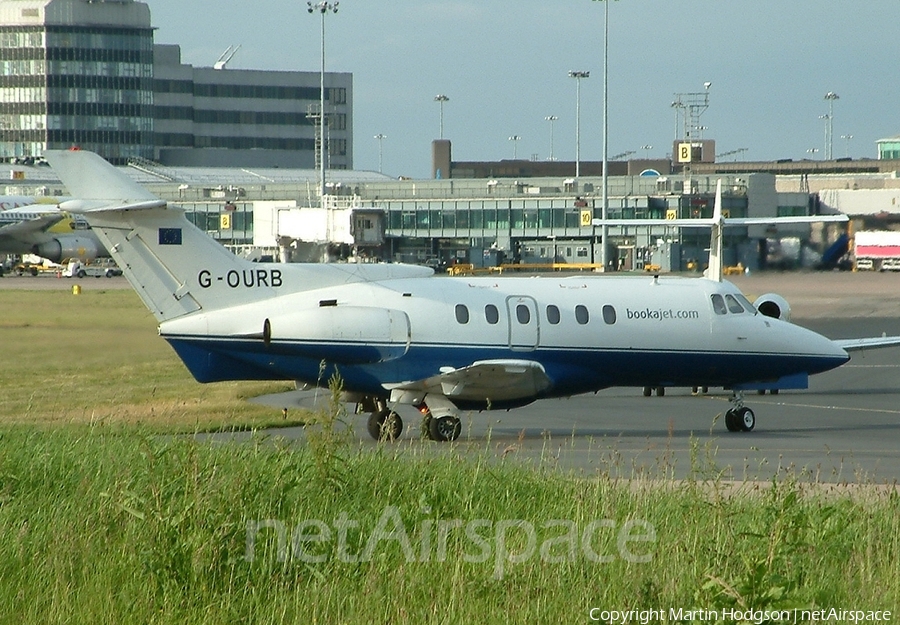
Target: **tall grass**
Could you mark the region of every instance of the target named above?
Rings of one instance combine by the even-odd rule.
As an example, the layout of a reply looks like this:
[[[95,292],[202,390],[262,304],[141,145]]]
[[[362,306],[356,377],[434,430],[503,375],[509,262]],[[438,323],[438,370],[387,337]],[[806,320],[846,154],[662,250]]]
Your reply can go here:
[[[749,491],[703,482],[632,483],[601,476],[572,480],[555,471],[536,471],[474,455],[459,456],[453,449],[421,454],[386,446],[372,454],[343,445],[293,446],[260,439],[252,443],[200,443],[188,438],[159,438],[129,428],[109,433],[106,428],[45,432],[7,427],[0,438],[0,621],[17,623],[190,622],[344,623],[585,622],[590,607],[614,609],[832,607],[887,609],[899,607],[900,507],[894,493],[872,491],[865,497],[805,492],[789,478]],[[546,525],[553,520],[568,522],[581,530],[598,520],[608,520],[614,528],[598,527],[590,547],[612,561],[596,563],[580,545],[569,553],[559,525]],[[622,526],[637,519],[655,532],[653,541],[631,543],[628,549],[650,561],[629,561],[616,543]],[[309,535],[316,520],[334,532],[328,540],[281,545],[274,524]],[[490,548],[488,558],[477,561],[483,548],[457,525],[446,533],[442,555],[438,546],[440,521],[483,522],[479,533]],[[348,561],[364,552],[379,524],[385,532],[363,561]],[[399,539],[383,537],[401,529],[408,535],[413,558]],[[497,526],[511,520],[502,535],[506,552],[500,560]],[[536,545],[528,557],[526,524],[534,528]],[[336,528],[344,521],[346,525],[346,542],[339,544]]]
[[[460,623],[587,623],[589,610],[831,607],[897,610],[900,605],[900,513],[894,489],[823,492],[786,473],[773,483],[736,486],[718,481],[714,452],[693,444],[691,480],[673,481],[664,465],[657,481],[619,481],[613,476],[630,473],[612,453],[606,470],[589,479],[576,479],[556,471],[521,467],[513,450],[506,458],[422,442],[361,450],[348,441],[337,406],[309,429],[302,445],[258,437],[249,442],[206,442],[158,433],[222,426],[258,425],[281,420],[280,412],[251,406],[240,397],[277,389],[279,385],[195,383],[167,345],[155,335],[155,323],[131,291],[0,293],[0,623]]]

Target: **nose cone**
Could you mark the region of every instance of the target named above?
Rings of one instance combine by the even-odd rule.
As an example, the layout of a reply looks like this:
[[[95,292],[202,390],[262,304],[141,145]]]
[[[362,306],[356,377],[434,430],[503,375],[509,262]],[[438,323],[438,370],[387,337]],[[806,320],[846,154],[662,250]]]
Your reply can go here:
[[[810,369],[809,373],[817,373],[830,370],[838,367],[844,364],[850,360],[850,356],[845,349],[830,339],[819,334],[807,330],[810,336],[808,351],[814,357],[813,361],[815,369]]]

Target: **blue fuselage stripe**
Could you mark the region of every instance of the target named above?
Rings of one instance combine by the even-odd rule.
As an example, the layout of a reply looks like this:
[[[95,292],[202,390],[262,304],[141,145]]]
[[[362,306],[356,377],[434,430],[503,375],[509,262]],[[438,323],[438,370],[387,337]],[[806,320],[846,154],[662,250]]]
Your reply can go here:
[[[313,382],[338,370],[348,391],[385,395],[385,384],[424,379],[436,375],[445,367],[461,368],[472,364],[474,354],[477,360],[502,359],[527,359],[541,363],[553,384],[541,397],[566,396],[613,386],[724,386],[777,378],[800,373],[813,374],[841,366],[847,359],[830,355],[739,352],[724,352],[709,350],[646,350],[611,348],[598,349],[562,347],[515,350],[508,346],[486,345],[412,344],[402,356],[389,354],[397,347],[347,342],[311,343],[296,341],[266,344],[261,340],[205,337],[165,336],[199,382],[249,379],[287,379]]]

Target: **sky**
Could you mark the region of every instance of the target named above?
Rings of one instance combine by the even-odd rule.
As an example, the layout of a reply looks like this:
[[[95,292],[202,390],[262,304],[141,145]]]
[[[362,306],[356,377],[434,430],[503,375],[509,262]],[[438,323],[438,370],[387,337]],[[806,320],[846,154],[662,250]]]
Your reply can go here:
[[[900,49],[893,34],[900,19],[900,0],[614,0],[609,6],[608,155],[634,151],[632,158],[661,158],[671,153],[676,127],[675,94],[702,92],[709,81],[709,108],[702,114],[703,138],[716,140],[716,153],[746,150],[720,160],[822,159],[826,152],[826,93],[834,92],[832,148],[833,157],[876,158],[876,140],[900,134]],[[567,75],[570,70],[592,72],[581,84],[581,160],[602,160],[604,1],[584,0],[340,0],[338,13],[326,16],[326,69],[354,74],[354,169],[378,171],[381,142],[384,174],[426,179],[431,175],[431,143],[440,133],[440,106],[434,99],[438,93],[450,97],[444,105],[444,138],[451,140],[454,162],[550,157],[552,115],[553,155],[557,160],[575,160],[576,81]],[[150,7],[156,42],[181,45],[183,63],[210,67],[229,45],[241,46],[228,67],[238,69],[319,71],[321,63],[321,15],[307,13],[306,0],[144,0]]]

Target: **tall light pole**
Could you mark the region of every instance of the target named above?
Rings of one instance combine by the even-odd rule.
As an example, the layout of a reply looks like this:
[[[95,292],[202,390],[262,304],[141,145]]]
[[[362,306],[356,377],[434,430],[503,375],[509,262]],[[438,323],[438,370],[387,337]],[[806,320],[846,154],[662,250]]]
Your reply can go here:
[[[379,142],[379,173],[383,173],[383,140],[388,137],[380,132],[373,137]]]
[[[326,183],[325,172],[326,168],[325,157],[325,145],[326,141],[325,130],[326,117],[325,108],[325,89],[326,45],[325,16],[329,11],[337,14],[339,2],[329,2],[323,1],[314,3],[308,0],[308,12],[311,14],[317,11],[321,13],[321,62],[320,85],[320,108],[319,119],[320,129],[319,154],[320,176],[320,192],[323,205],[326,192]]]
[[[603,0],[604,4],[604,38],[603,61],[603,100],[602,123],[602,149],[603,153],[602,166],[602,197],[601,216],[602,220],[601,231],[601,255],[602,271],[606,271],[608,267],[608,226],[607,222],[608,216],[608,82],[609,34],[609,5],[612,0]]]
[[[443,94],[439,94],[434,97],[434,100],[438,102],[440,106],[440,129],[439,138],[443,140],[444,134],[443,111],[444,103],[450,100],[450,98]]]
[[[824,130],[825,134],[824,141],[824,156],[825,160],[831,160],[830,149],[829,150],[830,141],[830,137],[829,126],[830,118],[829,114],[825,114],[818,117],[818,118],[824,121]]]
[[[576,179],[580,176],[580,87],[581,79],[590,77],[590,71],[578,71],[570,70],[568,73],[569,77],[575,78],[576,82],[576,171],[575,175]]]
[[[829,104],[829,111],[827,124],[828,130],[828,143],[826,147],[826,160],[831,160],[833,156],[833,108],[835,100],[839,99],[839,96],[835,93],[830,91],[823,97]]]
[[[846,142],[846,152],[845,156],[850,159],[850,141],[852,140],[853,136],[854,135],[847,134],[845,135],[841,135],[841,138],[845,140]]]
[[[554,122],[558,120],[558,116],[553,115],[549,115],[544,118],[545,120],[550,122],[550,153],[549,160],[554,162]]]
[[[521,136],[517,135],[513,135],[508,138],[508,140],[513,142],[514,146],[514,153],[513,160],[517,160],[517,146],[518,142],[521,138]]]

